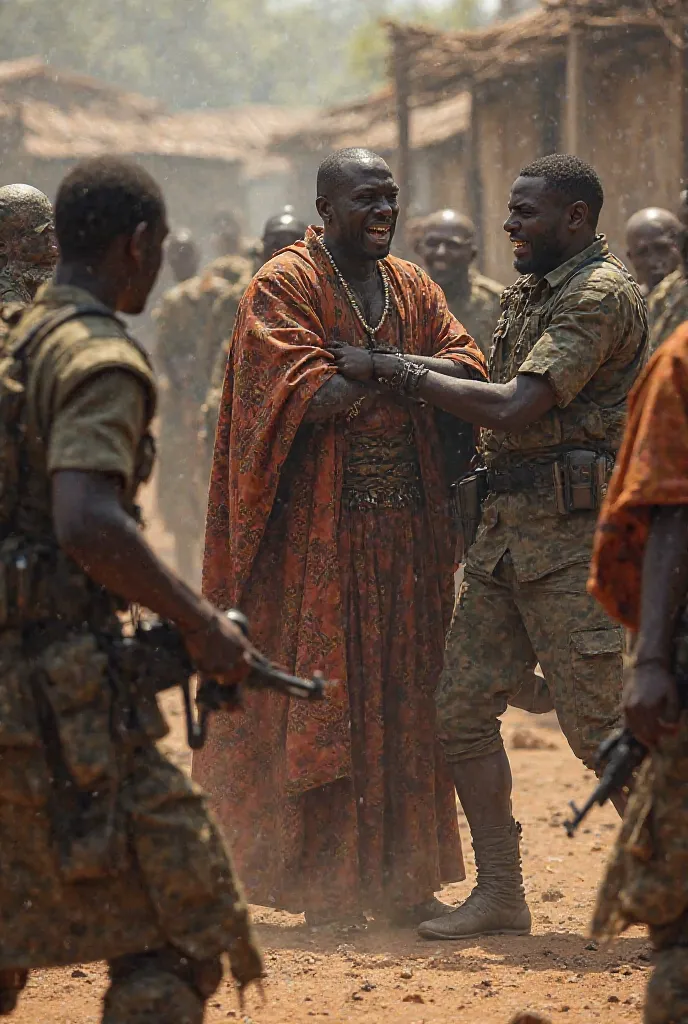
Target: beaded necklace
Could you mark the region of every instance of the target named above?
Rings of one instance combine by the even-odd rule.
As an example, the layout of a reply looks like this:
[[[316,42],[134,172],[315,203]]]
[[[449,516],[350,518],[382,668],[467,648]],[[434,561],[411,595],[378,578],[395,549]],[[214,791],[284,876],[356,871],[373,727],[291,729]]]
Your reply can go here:
[[[377,263],[384,290],[384,308],[378,324],[374,327],[367,322],[364,316],[354,293],[338,267],[332,255],[323,239],[319,237],[318,241],[329,261],[335,274],[347,297],[357,318],[366,332],[368,348],[374,348],[377,333],[381,330],[387,319],[391,308],[391,289],[388,274],[382,262]]]

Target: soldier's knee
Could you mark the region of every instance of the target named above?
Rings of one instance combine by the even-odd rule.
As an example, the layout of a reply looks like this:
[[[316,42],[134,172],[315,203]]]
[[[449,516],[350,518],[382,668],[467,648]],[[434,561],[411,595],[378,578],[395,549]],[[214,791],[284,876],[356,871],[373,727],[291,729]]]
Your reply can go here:
[[[644,1015],[644,1024],[688,1024],[688,947],[678,946],[662,950],[657,954],[656,965],[647,988]]]
[[[223,972],[220,957],[201,961],[183,956],[177,951],[169,947],[154,952],[120,957],[110,963],[110,985],[104,1000],[103,1024],[164,1024],[203,1024],[206,1000],[219,988]]]
[[[16,1008],[21,991],[25,988],[28,978],[28,972],[24,970],[0,970],[0,1016],[10,1016]]]

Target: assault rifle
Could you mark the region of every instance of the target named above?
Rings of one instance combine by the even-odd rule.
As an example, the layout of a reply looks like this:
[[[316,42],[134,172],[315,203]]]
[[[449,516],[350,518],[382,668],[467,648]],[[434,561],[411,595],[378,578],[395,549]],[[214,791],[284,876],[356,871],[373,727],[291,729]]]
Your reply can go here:
[[[116,641],[111,649],[120,670],[127,676],[136,680],[136,684],[144,693],[156,694],[179,686],[183,697],[188,744],[192,750],[201,749],[206,741],[209,716],[213,711],[237,709],[240,705],[240,687],[207,678],[201,679],[193,701],[190,681],[197,671],[186,649],[181,633],[170,623],[162,621],[150,623],[144,621],[138,625],[133,635]],[[241,685],[254,689],[269,689],[291,697],[312,700],[322,700],[327,685],[319,673],[311,679],[304,679],[290,675],[277,667],[262,655],[257,653],[250,656],[251,671]],[[248,619],[240,612],[232,610],[226,614],[248,637],[249,629]]]
[[[596,765],[600,772],[600,782],[580,810],[572,800],[569,805],[573,812],[573,817],[563,823],[569,837],[573,838],[579,826],[595,805],[603,806],[614,792],[620,791],[631,782],[633,774],[645,758],[648,752],[646,747],[636,739],[629,729],[618,729],[603,741],[596,754]]]

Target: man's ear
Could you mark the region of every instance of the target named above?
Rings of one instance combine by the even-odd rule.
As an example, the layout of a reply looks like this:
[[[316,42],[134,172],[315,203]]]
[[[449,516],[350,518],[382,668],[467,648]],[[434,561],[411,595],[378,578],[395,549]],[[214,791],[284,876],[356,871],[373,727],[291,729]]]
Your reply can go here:
[[[587,204],[584,201],[580,200],[571,205],[569,209],[569,227],[573,230],[578,230],[587,223],[589,211]]]
[[[146,236],[149,226],[147,222],[139,222],[129,240],[128,247],[129,253],[139,266],[144,262],[146,254]]]
[[[316,208],[319,215],[325,225],[326,225],[332,220],[332,205],[329,199],[323,196],[318,196],[316,200]]]

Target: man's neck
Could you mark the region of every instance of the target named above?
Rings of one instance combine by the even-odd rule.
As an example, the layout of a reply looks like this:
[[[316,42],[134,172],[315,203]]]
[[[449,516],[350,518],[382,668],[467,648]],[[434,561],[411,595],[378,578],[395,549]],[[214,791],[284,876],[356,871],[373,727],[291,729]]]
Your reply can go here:
[[[324,243],[331,254],[341,274],[348,282],[367,283],[377,277],[377,261],[352,258],[334,242],[328,239],[326,232],[323,236]]]
[[[457,269],[451,280],[444,289],[446,296],[458,300],[464,299],[468,297],[470,293],[470,267],[457,268]]]
[[[83,264],[62,262],[57,265],[54,278],[55,284],[79,288],[87,292],[94,298],[112,310],[117,310],[117,289],[113,285],[110,279],[99,273],[93,268]]]

